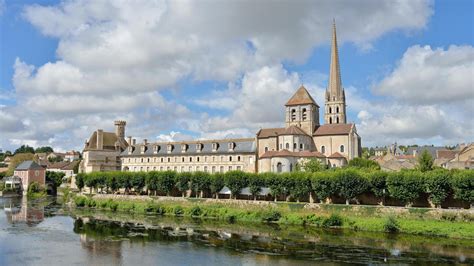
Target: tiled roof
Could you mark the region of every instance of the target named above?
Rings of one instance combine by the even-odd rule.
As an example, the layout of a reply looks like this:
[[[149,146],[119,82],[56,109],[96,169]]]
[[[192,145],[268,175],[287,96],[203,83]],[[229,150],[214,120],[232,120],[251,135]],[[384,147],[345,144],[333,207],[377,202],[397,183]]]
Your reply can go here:
[[[322,153],[318,152],[304,151],[296,152],[292,152],[285,149],[277,151],[268,151],[263,154],[260,158],[264,158],[281,157],[308,157],[325,158],[325,157]]]
[[[47,168],[50,169],[61,169],[71,163],[69,162],[57,162],[53,163],[50,163]]]
[[[303,85],[296,91],[296,92],[288,101],[285,105],[286,106],[298,105],[309,104],[313,104],[319,107],[317,104]]]
[[[122,146],[126,147],[125,140],[119,140],[115,133],[111,132],[103,132],[103,149],[106,150],[115,150],[115,143],[118,141],[122,143]],[[84,150],[93,150],[97,149],[97,131],[95,131],[91,136],[88,141],[88,143]]]
[[[343,155],[338,152],[336,152],[331,155],[327,157],[329,158],[345,158]]]
[[[313,135],[315,136],[336,135],[345,135],[349,134],[351,130],[355,125],[353,124],[327,124],[319,126],[314,132]]]
[[[256,153],[256,146],[255,139],[251,138],[247,139],[231,139],[211,140],[193,141],[183,142],[147,143],[145,152],[141,154],[141,149],[144,145],[143,143],[132,146],[133,150],[131,154],[129,154],[129,147],[120,154],[124,157],[141,155],[144,156],[151,156],[184,155],[213,154],[224,154],[247,153]],[[233,150],[229,150],[228,143],[235,143],[235,146]],[[216,142],[218,145],[217,149],[214,153],[212,146]],[[173,145],[173,150],[168,154],[168,145]],[[197,144],[202,144],[202,148],[200,152],[197,149]],[[156,154],[154,153],[154,149],[155,145],[159,148]],[[183,145],[187,145],[186,151],[182,152]]]
[[[285,128],[267,128],[265,129],[261,129],[257,134],[258,138],[262,138],[275,137],[282,134],[284,131],[285,133]]]
[[[31,161],[25,161],[18,165],[15,169],[16,171],[21,170],[43,170],[44,168],[36,163],[36,162],[29,160]]]
[[[452,150],[438,150],[436,151],[437,157],[435,158],[452,159],[453,159],[458,151]]]

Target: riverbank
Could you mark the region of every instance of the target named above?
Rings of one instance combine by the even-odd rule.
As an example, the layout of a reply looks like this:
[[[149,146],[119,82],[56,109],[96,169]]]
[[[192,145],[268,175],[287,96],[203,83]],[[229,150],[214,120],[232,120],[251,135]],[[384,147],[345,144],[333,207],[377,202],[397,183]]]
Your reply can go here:
[[[164,215],[191,217],[205,219],[223,220],[232,223],[238,222],[253,223],[274,223],[290,225],[301,225],[319,227],[334,227],[362,231],[385,232],[396,232],[432,236],[439,236],[463,239],[474,239],[474,212],[470,210],[460,210],[392,207],[374,206],[314,204],[236,200],[224,200],[206,199],[138,196],[100,195],[96,195],[92,197],[82,196],[73,196],[74,205],[80,208],[86,208],[106,210],[116,212],[144,214],[149,213]]]

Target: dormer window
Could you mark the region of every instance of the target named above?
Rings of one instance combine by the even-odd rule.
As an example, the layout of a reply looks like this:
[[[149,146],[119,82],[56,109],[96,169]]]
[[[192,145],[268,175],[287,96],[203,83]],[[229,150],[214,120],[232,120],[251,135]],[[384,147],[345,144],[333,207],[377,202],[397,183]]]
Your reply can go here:
[[[219,144],[217,143],[213,143],[212,146],[212,151],[215,152],[218,150],[219,146]]]
[[[236,145],[234,142],[230,142],[229,144],[228,142],[228,149],[229,151],[233,151]]]
[[[160,146],[158,145],[154,145],[153,147],[153,151],[155,154],[159,152],[160,148]]]
[[[201,152],[203,148],[203,144],[202,143],[198,143],[197,145],[196,143],[196,150],[197,152]]]
[[[128,154],[132,154],[133,150],[133,146],[129,146],[128,149]]]
[[[139,148],[141,148],[141,152],[142,154],[145,153],[146,149],[146,147],[147,146],[143,145]]]
[[[167,152],[170,153],[173,151],[174,147],[172,144],[168,144],[167,147]]]
[[[183,152],[183,153],[187,151],[188,147],[188,145],[186,144],[182,144],[181,147],[181,152]]]

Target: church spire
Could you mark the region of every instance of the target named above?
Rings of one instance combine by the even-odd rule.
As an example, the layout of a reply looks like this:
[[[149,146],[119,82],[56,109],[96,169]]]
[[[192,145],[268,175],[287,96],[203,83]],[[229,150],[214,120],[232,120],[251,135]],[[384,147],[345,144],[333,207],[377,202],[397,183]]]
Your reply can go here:
[[[333,20],[332,40],[331,49],[331,60],[330,65],[329,82],[327,90],[331,101],[332,100],[336,99],[339,100],[343,96],[343,92],[340,72],[339,59],[337,43],[336,27],[335,20]]]
[[[346,114],[345,95],[344,90],[342,86],[340,70],[339,61],[339,57],[337,43],[336,29],[335,20],[333,20],[332,38],[331,49],[331,57],[329,79],[328,86],[326,91],[325,114],[325,124],[346,124]]]

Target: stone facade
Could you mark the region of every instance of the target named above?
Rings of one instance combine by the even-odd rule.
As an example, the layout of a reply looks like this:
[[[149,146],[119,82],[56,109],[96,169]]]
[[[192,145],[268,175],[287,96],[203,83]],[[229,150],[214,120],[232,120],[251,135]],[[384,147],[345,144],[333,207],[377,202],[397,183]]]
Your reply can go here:
[[[21,187],[24,195],[27,193],[28,187],[32,182],[38,182],[41,186],[45,186],[46,178],[45,179],[46,173],[46,169],[36,163],[32,161],[24,161],[14,169],[14,176],[20,177],[21,181]]]

